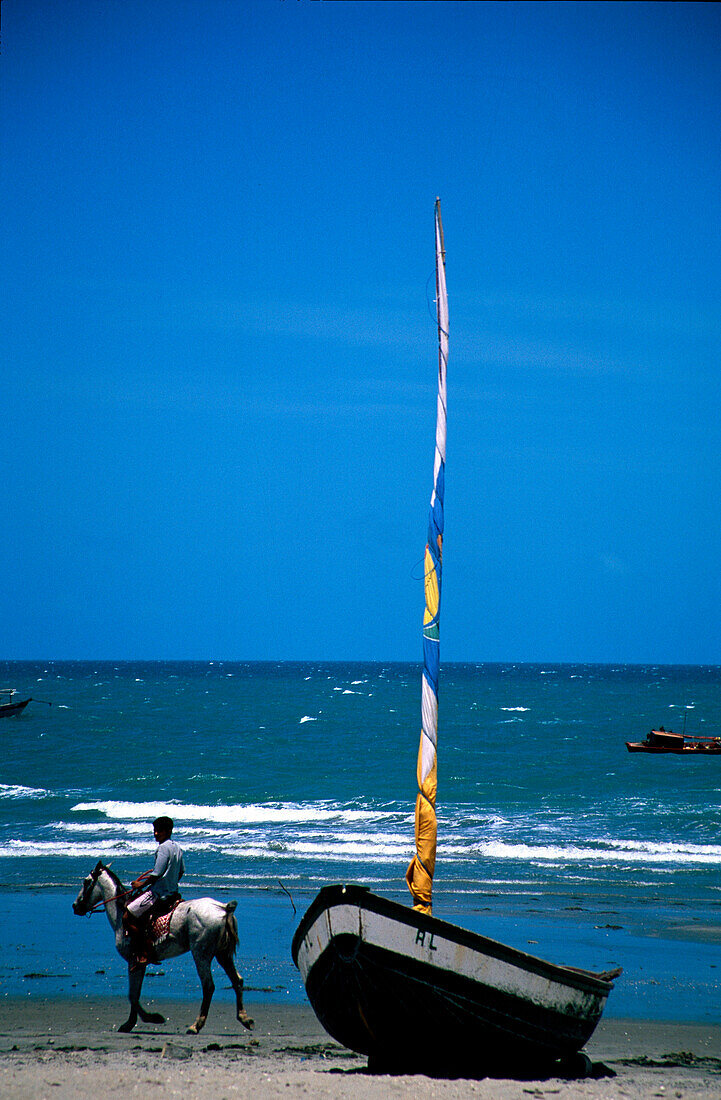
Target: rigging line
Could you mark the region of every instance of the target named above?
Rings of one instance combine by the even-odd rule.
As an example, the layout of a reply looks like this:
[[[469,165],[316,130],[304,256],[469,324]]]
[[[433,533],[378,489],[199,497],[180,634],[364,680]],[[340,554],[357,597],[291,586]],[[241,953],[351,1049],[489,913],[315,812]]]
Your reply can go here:
[[[419,855],[416,852],[415,858],[421,867],[429,877],[431,877],[427,867]]]
[[[436,328],[447,338],[449,338],[449,331],[445,329],[439,324],[438,319],[436,306],[437,298],[431,299],[428,292],[428,285],[434,276],[434,274],[428,276],[426,287],[427,308]],[[441,352],[444,362],[447,368],[448,357]]]
[[[437,727],[435,731],[435,739],[429,733],[421,722],[421,749],[425,740],[432,750],[435,764],[437,765],[438,747],[438,738]],[[418,796],[422,798],[435,810],[435,802],[423,791],[423,784],[428,777],[429,772],[426,772],[422,783],[418,784]],[[439,701],[436,695],[436,703]],[[436,706],[436,714],[438,708]]]
[[[420,788],[419,788],[418,792],[418,796],[425,801],[435,814],[435,806]],[[422,859],[420,862],[422,863]]]
[[[409,574],[412,580],[417,581],[424,579],[428,575],[424,569],[423,573],[419,576],[415,572],[418,567],[423,565],[426,556],[424,555],[414,563],[410,569]]]
[[[282,889],[288,896],[291,902],[293,909],[295,915],[297,910],[291,894],[279,878],[278,882]]]
[[[415,570],[425,562],[425,554],[414,563],[409,572],[410,577],[415,581],[418,581],[422,579],[426,579],[435,571],[433,566],[427,571],[424,569],[421,575],[416,574]]]
[[[432,307],[432,303],[428,292],[428,288],[432,278],[435,282],[435,270],[428,278],[426,285],[426,297],[429,314],[437,325],[436,309]],[[435,299],[433,299],[433,303],[435,303]]]

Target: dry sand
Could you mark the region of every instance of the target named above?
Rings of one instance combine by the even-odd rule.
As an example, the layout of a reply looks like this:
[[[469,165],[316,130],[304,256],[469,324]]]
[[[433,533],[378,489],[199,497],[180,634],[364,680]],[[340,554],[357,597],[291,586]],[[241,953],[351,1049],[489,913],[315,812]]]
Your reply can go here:
[[[230,1002],[216,998],[206,1029],[197,1037],[184,1034],[197,1006],[180,1002],[158,1002],[148,1006],[167,1015],[165,1025],[139,1025],[130,1036],[116,1033],[127,1012],[125,1002],[112,1000],[48,1000],[4,998],[0,1028],[0,1096],[8,1098],[67,1100],[93,1096],[101,1100],[129,1095],[150,1098],[238,1097],[287,1098],[298,1096],[371,1099],[390,1097],[473,1097],[500,1100],[536,1098],[614,1100],[657,1097],[714,1100],[721,1098],[721,1028],[716,1026],[661,1024],[653,1022],[604,1020],[586,1049],[600,1072],[600,1062],[613,1074],[585,1080],[453,1080],[422,1077],[369,1075],[364,1059],[340,1047],[322,1030],[311,1010],[304,1006],[248,1005],[257,1022],[251,1034],[236,1024]]]

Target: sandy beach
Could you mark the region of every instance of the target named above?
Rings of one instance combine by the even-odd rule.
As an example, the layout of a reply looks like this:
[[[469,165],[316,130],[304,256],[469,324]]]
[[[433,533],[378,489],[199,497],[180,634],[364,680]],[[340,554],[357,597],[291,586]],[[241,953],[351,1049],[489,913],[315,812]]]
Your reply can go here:
[[[721,1027],[608,1019],[602,1022],[586,1049],[599,1076],[583,1080],[440,1079],[415,1076],[375,1076],[368,1073],[364,1059],[340,1047],[323,1030],[308,1006],[248,1005],[257,1023],[252,1034],[236,1024],[230,1002],[217,998],[205,1030],[197,1037],[184,1033],[196,1006],[187,1002],[154,1002],[151,1007],[167,1016],[165,1025],[139,1025],[131,1035],[118,1034],[117,1026],[127,1015],[123,1000],[4,998],[0,1043],[0,1094],[7,1098],[69,1100],[84,1096],[283,1097],[303,1096],[367,1098],[431,1096],[524,1100],[528,1097],[586,1097],[598,1099],[668,1097],[688,1099],[721,1097]]]

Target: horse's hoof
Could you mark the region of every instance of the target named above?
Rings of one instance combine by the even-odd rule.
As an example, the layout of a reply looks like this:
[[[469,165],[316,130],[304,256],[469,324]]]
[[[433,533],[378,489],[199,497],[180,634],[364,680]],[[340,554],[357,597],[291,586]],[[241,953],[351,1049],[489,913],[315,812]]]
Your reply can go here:
[[[187,1028],[186,1034],[198,1034],[198,1030],[200,1030],[194,1025],[192,1025]]]
[[[127,1033],[131,1032],[135,1024],[127,1021],[118,1027],[118,1032]]]
[[[250,1017],[244,1011],[241,1015],[239,1012],[237,1019],[249,1030],[254,1030],[254,1020]]]

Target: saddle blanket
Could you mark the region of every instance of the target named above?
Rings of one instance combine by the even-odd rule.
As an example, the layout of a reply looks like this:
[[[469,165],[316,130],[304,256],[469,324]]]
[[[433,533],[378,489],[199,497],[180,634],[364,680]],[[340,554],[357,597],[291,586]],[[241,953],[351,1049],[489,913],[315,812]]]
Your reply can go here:
[[[169,934],[169,928],[172,916],[180,901],[177,901],[168,912],[159,916],[152,921],[149,931],[152,942],[155,943],[164,938]]]

